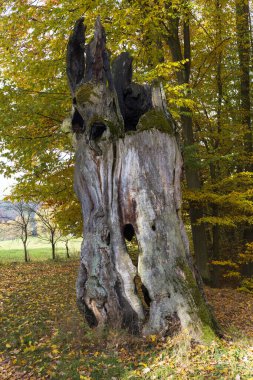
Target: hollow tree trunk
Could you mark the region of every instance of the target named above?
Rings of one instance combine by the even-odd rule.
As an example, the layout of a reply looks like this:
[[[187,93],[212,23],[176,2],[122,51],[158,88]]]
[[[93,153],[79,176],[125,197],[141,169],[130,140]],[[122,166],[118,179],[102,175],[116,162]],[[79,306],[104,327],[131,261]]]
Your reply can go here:
[[[112,76],[105,46],[105,34],[98,18],[96,22],[94,39],[86,48],[86,65],[80,60],[80,66],[73,67],[72,61],[76,43],[84,47],[84,35],[83,18],[76,22],[74,32],[69,41],[67,64],[69,81],[73,96],[72,128],[76,133],[76,153],[75,188],[82,206],[84,226],[84,237],[81,250],[81,262],[77,285],[78,304],[91,326],[103,326],[107,325],[118,328],[128,328],[132,333],[153,334],[173,334],[186,329],[191,337],[199,337],[202,333],[204,324],[213,329],[213,321],[201,292],[199,278],[194,269],[189,251],[187,238],[180,214],[181,202],[180,181],[182,160],[175,135],[173,121],[166,107],[162,89],[158,87],[141,86],[131,82],[131,59],[127,53],[123,53],[115,60]],[[126,247],[125,237],[135,233],[140,251],[137,267],[133,264]],[[136,289],[136,277],[140,279],[145,303]],[[78,75],[83,69],[83,78],[80,82]]]

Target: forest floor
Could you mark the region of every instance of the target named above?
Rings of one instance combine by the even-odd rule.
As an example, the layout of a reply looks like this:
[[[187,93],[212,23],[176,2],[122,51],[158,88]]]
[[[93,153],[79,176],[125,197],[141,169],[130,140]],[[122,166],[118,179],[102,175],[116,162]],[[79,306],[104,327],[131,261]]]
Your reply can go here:
[[[153,335],[145,340],[130,336],[123,332],[105,331],[98,333],[89,329],[77,309],[75,299],[75,283],[78,266],[78,260],[68,261],[0,264],[0,379],[21,380],[38,380],[43,379],[66,380],[82,380],[95,379],[99,380],[154,379],[216,379],[253,380],[253,295],[230,289],[207,289],[208,298],[214,309],[218,320],[225,330],[225,339],[218,339],[207,344],[187,344],[182,336],[173,339],[157,340]]]

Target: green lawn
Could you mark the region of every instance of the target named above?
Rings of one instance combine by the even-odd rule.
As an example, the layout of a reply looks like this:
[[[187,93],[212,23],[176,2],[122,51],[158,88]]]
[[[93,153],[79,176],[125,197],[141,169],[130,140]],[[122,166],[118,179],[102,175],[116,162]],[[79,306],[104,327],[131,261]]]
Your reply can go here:
[[[22,243],[20,239],[16,239],[14,240],[8,240],[0,241],[0,262],[19,262],[24,260],[24,253]],[[36,237],[29,238],[28,249],[31,261],[38,261],[51,259],[52,255],[51,252],[51,248],[49,243],[40,239]],[[81,243],[82,239],[74,239],[69,242],[70,255],[73,259],[79,256]],[[56,248],[56,254],[58,258],[66,258],[66,252],[64,242],[58,242]]]

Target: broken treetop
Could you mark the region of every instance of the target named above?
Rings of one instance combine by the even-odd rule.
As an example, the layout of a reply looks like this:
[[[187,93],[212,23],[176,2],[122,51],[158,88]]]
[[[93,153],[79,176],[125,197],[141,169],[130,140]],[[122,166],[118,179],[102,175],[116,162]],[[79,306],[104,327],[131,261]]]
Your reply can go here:
[[[72,34],[69,39],[67,50],[67,73],[69,85],[73,99],[74,111],[72,119],[72,128],[74,133],[81,134],[85,132],[89,139],[98,139],[109,127],[110,135],[115,134],[119,136],[128,131],[135,131],[138,129],[143,129],[143,123],[139,123],[142,116],[149,111],[149,119],[152,119],[151,125],[162,131],[171,133],[174,129],[174,123],[167,109],[164,95],[161,87],[152,87],[148,85],[142,85],[132,82],[132,57],[126,52],[121,53],[114,61],[111,68],[110,65],[109,54],[106,48],[106,38],[105,31],[98,17],[95,23],[94,37],[90,43],[85,46],[85,32],[84,17],[77,20]],[[99,98],[101,102],[106,103],[107,110],[103,104],[97,105]],[[146,129],[148,124],[145,121]],[[110,114],[108,111],[109,106]]]

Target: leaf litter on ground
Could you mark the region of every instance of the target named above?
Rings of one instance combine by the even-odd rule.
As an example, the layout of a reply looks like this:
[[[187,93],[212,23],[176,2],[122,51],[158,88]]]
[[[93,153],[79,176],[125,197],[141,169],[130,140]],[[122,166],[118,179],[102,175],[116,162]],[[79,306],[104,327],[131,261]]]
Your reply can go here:
[[[238,379],[253,379],[253,328],[252,324],[253,306],[253,295],[246,293],[238,292],[232,289],[206,289],[208,298],[216,313],[217,318],[225,331],[226,339],[218,339],[208,344],[187,344],[184,336],[162,339],[152,336],[144,339],[131,336],[123,331],[98,331],[89,329],[82,316],[77,309],[75,295],[75,283],[79,264],[77,260],[64,261],[35,263],[16,263],[0,265],[0,337],[0,379],[58,380],[123,379]]]

